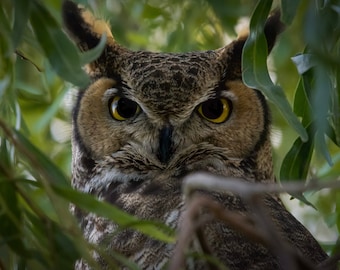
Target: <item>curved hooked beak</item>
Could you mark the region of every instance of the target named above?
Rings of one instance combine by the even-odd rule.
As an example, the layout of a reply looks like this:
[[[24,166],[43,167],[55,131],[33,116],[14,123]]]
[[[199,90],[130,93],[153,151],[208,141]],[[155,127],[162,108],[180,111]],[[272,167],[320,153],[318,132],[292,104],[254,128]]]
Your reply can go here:
[[[170,125],[166,125],[160,130],[159,137],[159,143],[158,158],[161,162],[162,163],[167,163],[170,159],[173,153],[173,143],[172,139],[173,127]]]

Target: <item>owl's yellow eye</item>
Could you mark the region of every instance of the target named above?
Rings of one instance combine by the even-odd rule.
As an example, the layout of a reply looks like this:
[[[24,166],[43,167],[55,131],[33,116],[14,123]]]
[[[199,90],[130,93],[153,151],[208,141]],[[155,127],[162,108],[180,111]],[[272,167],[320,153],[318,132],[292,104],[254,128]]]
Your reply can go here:
[[[199,114],[209,121],[215,123],[222,123],[227,120],[231,112],[231,102],[225,98],[217,98],[215,99],[211,99],[204,102],[198,106],[198,110]]]
[[[123,121],[133,117],[139,113],[140,109],[139,105],[135,102],[129,99],[117,96],[116,96],[112,99],[110,99],[109,103],[109,107],[111,115],[113,118],[119,121]]]

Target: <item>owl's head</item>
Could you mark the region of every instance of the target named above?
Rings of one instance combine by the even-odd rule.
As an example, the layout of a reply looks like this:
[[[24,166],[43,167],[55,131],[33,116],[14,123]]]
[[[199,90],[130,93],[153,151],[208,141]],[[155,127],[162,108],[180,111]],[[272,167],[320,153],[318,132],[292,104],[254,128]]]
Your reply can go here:
[[[96,168],[100,167],[117,179],[137,179],[150,176],[151,173],[181,176],[193,170],[206,170],[224,175],[239,176],[259,181],[272,178],[272,166],[269,133],[270,118],[265,99],[259,91],[247,87],[242,83],[241,60],[242,50],[247,37],[243,36],[222,48],[210,51],[183,53],[157,53],[145,51],[132,51],[119,45],[115,40],[107,23],[94,18],[91,13],[69,1],[65,1],[63,7],[63,17],[66,28],[81,50],[85,51],[95,47],[104,33],[108,36],[104,51],[97,60],[87,65],[86,69],[92,80],[92,84],[86,89],[79,92],[78,100],[74,110],[74,128],[73,149],[74,163],[83,168],[77,172],[85,171],[84,176]],[[276,37],[281,30],[280,15],[277,13],[268,19],[265,30],[269,51],[273,47]]]

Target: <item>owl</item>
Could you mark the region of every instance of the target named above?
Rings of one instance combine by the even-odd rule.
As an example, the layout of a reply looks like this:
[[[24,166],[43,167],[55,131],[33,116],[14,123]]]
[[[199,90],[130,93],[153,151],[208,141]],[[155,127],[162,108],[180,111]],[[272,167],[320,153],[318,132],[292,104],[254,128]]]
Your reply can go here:
[[[177,230],[181,230],[181,216],[186,210],[185,196],[182,191],[183,178],[191,173],[201,171],[220,176],[237,178],[245,182],[274,182],[270,140],[270,113],[265,99],[259,90],[249,88],[242,83],[241,60],[242,50],[247,37],[242,36],[224,47],[210,51],[181,53],[162,53],[129,50],[116,42],[108,26],[104,21],[96,19],[90,12],[70,1],[63,1],[63,22],[68,33],[82,51],[90,50],[98,44],[103,33],[107,36],[106,45],[100,57],[85,67],[92,81],[88,88],[79,91],[73,113],[72,164],[73,171],[72,184],[74,188],[117,206],[124,211],[141,219],[161,222]],[[107,252],[107,258],[94,253],[93,257],[103,269],[110,269],[108,258],[115,261],[115,254],[121,254],[143,269],[162,269],[168,267],[177,245],[156,240],[132,229],[121,229],[111,221],[73,206],[72,211],[78,220],[84,236],[89,242],[99,246]],[[212,219],[201,229],[212,256],[229,269],[288,269],[280,258],[264,245],[251,240],[235,229],[220,221]],[[301,256],[316,266],[328,257],[310,233],[287,211],[275,195],[266,195],[263,203],[268,209],[268,216],[282,240]],[[252,209],[239,195],[224,191],[216,192],[197,190],[201,195],[211,199],[227,210],[238,213],[245,217],[254,215]],[[276,12],[268,18],[265,29],[269,52],[283,27],[280,21],[280,13]],[[215,269],[208,261],[201,257],[187,256],[183,269]],[[86,261],[81,259],[75,265],[75,269],[91,269]],[[194,240],[187,252],[203,252]],[[128,269],[123,263],[117,261],[118,268]]]

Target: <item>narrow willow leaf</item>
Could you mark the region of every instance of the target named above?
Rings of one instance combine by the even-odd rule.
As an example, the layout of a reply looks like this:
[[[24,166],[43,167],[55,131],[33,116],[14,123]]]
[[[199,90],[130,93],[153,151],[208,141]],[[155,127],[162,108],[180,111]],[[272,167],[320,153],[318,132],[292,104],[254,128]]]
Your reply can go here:
[[[319,131],[317,131],[315,135],[315,146],[316,152],[321,153],[321,154],[325,159],[329,165],[329,166],[333,166],[334,165],[330,154],[328,148],[326,141],[326,137],[325,134]]]
[[[18,90],[20,94],[28,96],[31,98],[34,96],[38,97],[43,95],[44,94],[45,94],[43,90],[38,88],[34,86],[29,84],[29,83],[18,80],[17,79],[14,83],[14,88]]]
[[[17,195],[15,189],[15,187],[12,182],[0,175],[0,234],[3,241],[14,251],[20,256],[27,257],[29,256],[29,252],[27,251],[26,246],[22,239],[23,234],[22,230],[23,226],[22,221],[22,215],[21,210],[19,207]]]
[[[3,173],[5,176],[5,172],[2,172],[2,170],[9,171],[11,171],[13,164],[12,166],[11,158],[10,147],[6,140],[5,139],[1,139],[0,142],[0,158],[1,162],[0,167],[0,175]]]
[[[281,87],[274,85],[268,73],[267,64],[266,65],[268,51],[266,39],[263,31],[265,22],[271,7],[272,1],[260,0],[252,16],[250,24],[250,34],[244,46],[242,57],[242,74],[244,83],[249,87],[261,90],[268,98],[272,102],[276,105],[290,125],[297,131],[303,141],[307,141],[308,137],[306,131],[293,112]]]
[[[4,10],[1,5],[0,8],[0,26],[1,24],[0,31],[0,36],[1,34],[0,43],[0,52],[2,53],[1,58],[6,58],[10,57],[14,50],[12,41],[10,37],[11,37],[11,29],[9,21],[8,22],[7,17],[4,12]]]
[[[303,79],[301,78],[298,83],[298,85],[295,91],[294,102],[293,108],[296,115],[302,118],[302,123],[305,128],[309,123],[310,125],[311,118],[310,116],[311,106],[306,95],[304,86],[303,85]]]
[[[298,6],[299,6],[300,2],[300,0],[281,0],[282,18],[282,19],[285,24],[290,25],[292,22],[296,14]]]
[[[16,48],[20,42],[23,36],[24,31],[26,28],[30,13],[31,7],[31,1],[14,0],[14,23],[13,27],[12,36],[13,47]]]
[[[298,71],[301,76],[295,91],[294,102],[293,109],[294,107],[294,113],[302,118],[302,123],[304,127],[310,124],[311,120],[311,113],[312,109],[309,96],[312,87],[313,75],[313,69],[312,69],[315,65],[314,57],[312,57],[310,53],[307,53],[307,48],[305,48],[303,54],[299,54],[291,58],[291,59],[296,66]]]
[[[337,139],[336,134],[334,129],[330,124],[329,127],[327,129],[327,136],[331,139],[333,143],[340,147],[340,143]]]
[[[91,266],[97,266],[89,251],[93,249],[84,238],[76,222],[74,227],[69,227],[69,221],[64,220],[58,221],[50,218],[50,213],[46,213],[42,206],[37,202],[38,198],[32,198],[34,194],[26,194],[31,189],[20,184],[26,184],[41,187],[39,183],[34,184],[33,181],[22,179],[17,179],[18,187],[26,200],[28,202],[24,216],[27,220],[26,240],[35,250],[30,249],[32,259],[40,262],[44,267],[39,269],[73,269],[74,264],[76,259],[80,257],[84,258]],[[69,213],[69,212],[68,207],[63,210]],[[98,266],[91,269],[99,269]],[[59,262],[61,257],[63,262]],[[63,254],[65,252],[68,254]]]
[[[32,144],[31,144],[27,138],[17,131],[14,131],[14,135],[12,139],[18,152],[30,165],[30,166],[36,170],[33,173],[37,175],[37,181],[40,181],[44,189],[56,212],[59,221],[62,221],[64,226],[71,229],[77,226],[75,221],[71,214],[68,210],[68,202],[62,198],[58,197],[52,189],[52,186],[66,187],[70,187],[70,183],[60,169],[53,164],[47,156],[46,156],[38,149]]]
[[[315,124],[314,129],[316,130],[314,135],[315,137],[315,148],[317,152],[322,154],[330,166],[333,164],[326,142],[325,134],[328,134],[330,129],[333,129],[329,124],[327,115],[329,110],[330,98],[331,93],[334,92],[331,81],[324,70],[325,68],[321,70],[318,66],[320,65],[314,55],[306,53],[291,58],[297,67],[299,72],[302,76],[299,85],[295,94],[294,105],[294,110],[298,115],[302,117],[302,122],[305,126],[315,119]],[[301,81],[303,82],[301,86]]]
[[[35,170],[30,173],[37,175],[37,180],[40,181],[58,216],[58,219],[63,222],[65,227],[72,228],[78,227],[77,226],[73,217],[66,209],[68,209],[68,202],[62,198],[58,197],[52,189],[52,186],[65,187],[70,187],[70,183],[58,167],[57,167],[40,151],[36,147],[30,143],[28,139],[19,132],[8,127],[4,122],[0,120],[0,126],[4,132],[8,140],[15,146],[17,153],[21,155],[28,163]]]
[[[332,119],[331,123],[334,130],[334,138],[336,139],[332,140],[339,146],[340,146],[340,86],[340,69],[336,68],[334,76],[334,81],[333,85],[336,85],[333,88],[331,100],[332,104],[331,105]],[[339,46],[338,50],[340,50],[340,44]]]
[[[95,60],[100,56],[104,49],[106,44],[107,39],[106,34],[103,34],[97,46],[90,50],[84,52],[79,56],[81,57],[80,61],[82,66]]]
[[[69,181],[59,168],[51,162],[49,158],[45,155],[37,148],[24,136],[20,132],[13,130],[13,134],[15,141],[13,142],[16,146],[17,150],[32,164],[32,167],[36,169],[42,175],[47,178],[45,180],[56,186],[65,187],[69,187],[70,185]]]
[[[314,136],[312,133],[312,125],[310,125],[306,128],[310,139],[306,142],[302,142],[301,138],[297,138],[289,151],[286,155],[282,163],[280,171],[280,181],[301,181],[306,179],[309,169],[314,147]],[[290,193],[290,195],[298,199],[306,204],[315,208],[305,197],[302,192],[296,193]]]
[[[326,68],[322,68],[319,66],[315,68],[315,83],[313,89],[313,93],[311,102],[313,109],[313,119],[315,119],[317,131],[316,130],[315,144],[317,153],[319,153],[326,159],[330,166],[332,166],[332,163],[328,147],[326,141],[326,136],[329,126],[328,117],[331,101],[331,94],[333,90],[333,86],[330,78]]]
[[[5,75],[0,81],[0,98],[2,98],[2,96],[3,96],[10,85],[11,81],[10,77],[7,75]]]
[[[290,193],[291,196],[301,201],[307,205],[310,206],[316,210],[318,209],[309,201],[307,199],[303,194],[304,193]]]
[[[82,242],[82,240],[75,237],[73,238],[73,242],[62,230],[62,226],[56,223],[51,220],[40,218],[28,211],[26,214],[28,221],[31,226],[29,226],[29,231],[30,235],[26,238],[30,239],[34,243],[38,244],[38,248],[39,250],[37,259],[44,267],[44,269],[71,269],[75,262],[80,256],[77,249],[78,242]],[[53,256],[54,252],[58,254],[58,256]],[[61,261],[60,258],[64,258]]]
[[[156,222],[139,220],[139,219],[123,211],[112,205],[105,202],[99,201],[94,197],[88,194],[82,193],[78,191],[72,189],[56,188],[56,192],[61,196],[83,209],[90,212],[96,213],[97,215],[105,217],[113,221],[117,224],[123,227],[127,227],[134,228],[146,234],[153,238],[169,243],[173,243],[175,238],[168,233],[173,231],[165,225]]]
[[[62,31],[61,28],[45,7],[37,1],[34,1],[32,8],[31,16],[30,20],[37,38],[46,55],[46,56],[54,69],[62,78],[78,86],[83,87],[87,86],[89,82],[89,78],[83,70],[82,71],[80,57],[76,48]]]
[[[337,218],[336,223],[338,231],[340,231],[340,213],[339,215],[340,211],[340,193],[338,192],[335,194],[336,198],[335,202],[336,208]],[[337,254],[339,254],[340,252],[340,237],[338,238],[337,247]]]
[[[282,163],[280,171],[280,181],[297,181],[306,179],[309,169],[309,167],[313,151],[314,145],[314,137],[312,133],[312,129],[311,125],[307,127],[309,136],[309,140],[306,142],[302,142],[301,138],[297,138],[293,144],[291,148],[285,157]]]
[[[34,126],[34,131],[37,132],[41,132],[45,127],[49,125],[52,119],[57,113],[60,107],[60,105],[63,100],[66,93],[68,89],[66,88],[64,88],[57,96],[55,100],[53,100],[53,102],[43,114],[41,118],[37,122]]]
[[[301,121],[304,127],[307,127],[312,121],[312,108],[310,96],[311,94],[312,84],[314,79],[314,75],[313,70],[309,70],[302,74],[295,92],[294,101],[294,111],[296,115],[301,117],[302,119]]]

